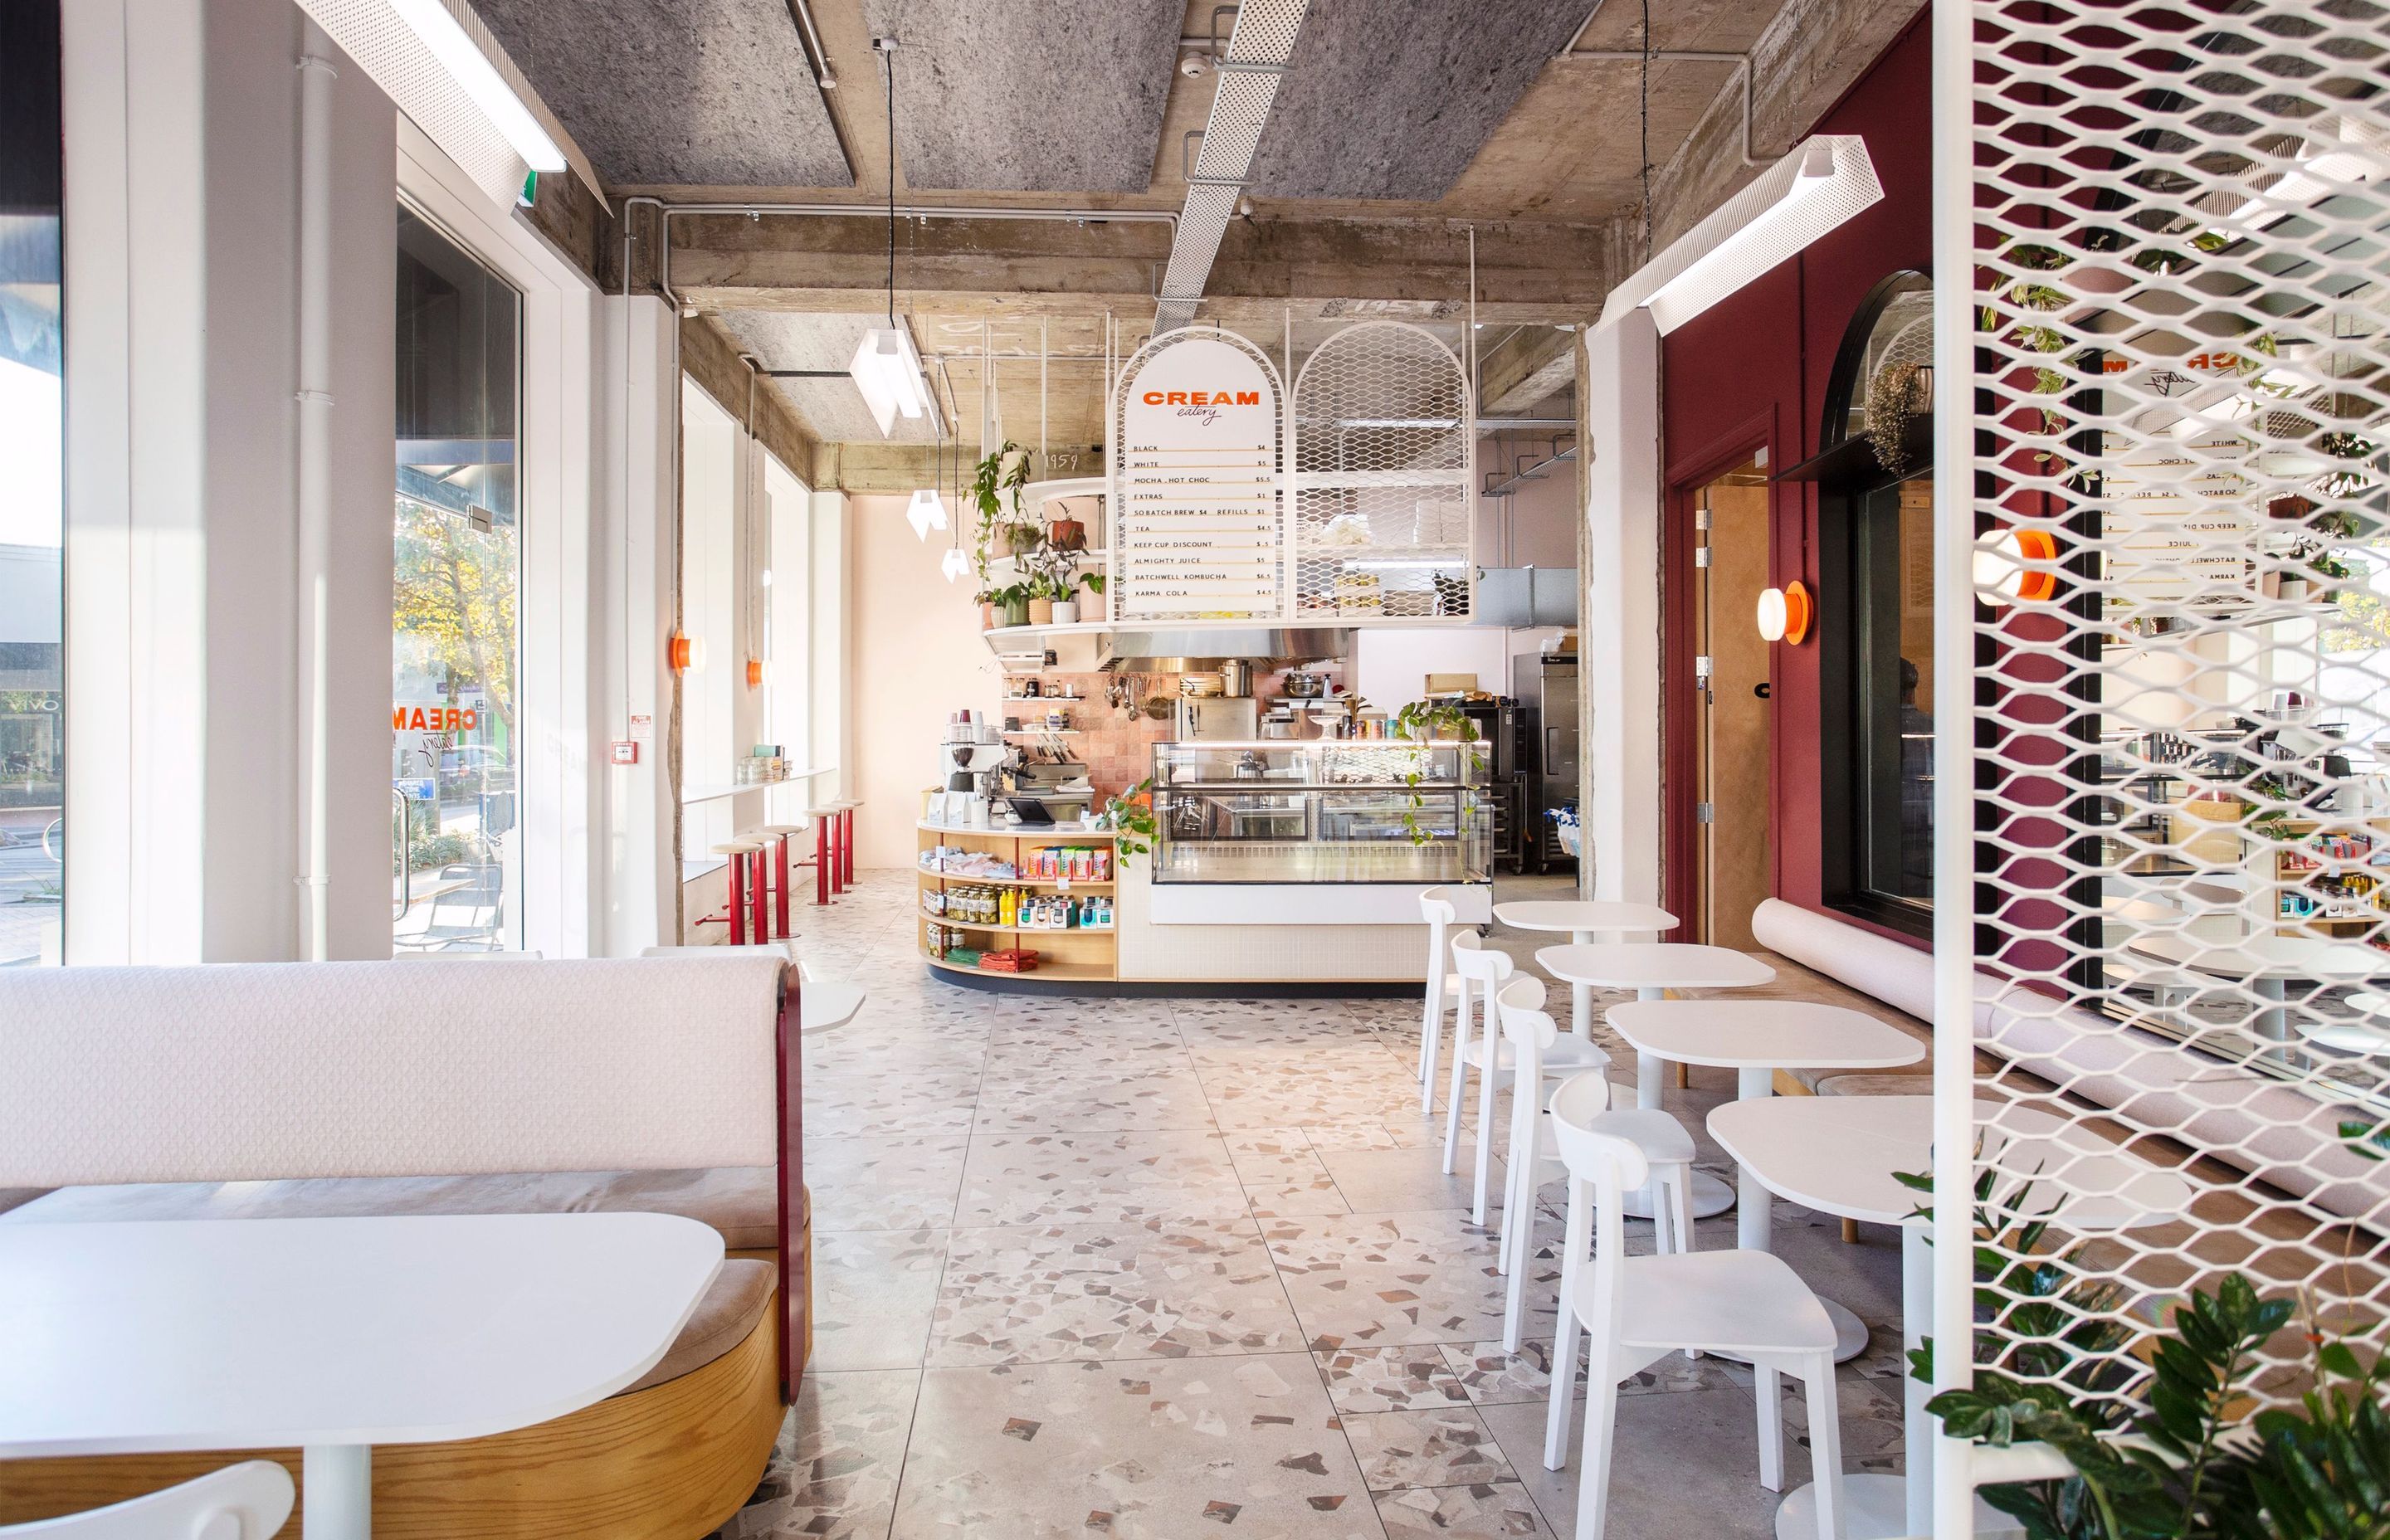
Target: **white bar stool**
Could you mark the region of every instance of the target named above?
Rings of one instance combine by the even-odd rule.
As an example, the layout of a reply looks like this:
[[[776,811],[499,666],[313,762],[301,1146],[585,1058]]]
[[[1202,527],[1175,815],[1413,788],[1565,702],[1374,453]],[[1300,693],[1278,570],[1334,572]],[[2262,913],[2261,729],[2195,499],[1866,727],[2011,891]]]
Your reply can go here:
[[[1420,910],[1429,930],[1429,950],[1426,969],[1422,1017],[1422,1038],[1419,1063],[1422,1116],[1432,1115],[1443,1024],[1446,1014],[1460,1003],[1466,993],[1466,982],[1450,969],[1451,960],[1447,943],[1448,929],[1457,921],[1457,908],[1442,888],[1430,888],[1420,894]]]
[[[1473,931],[1465,930],[1451,940],[1454,967],[1462,982],[1455,1029],[1443,1163],[1444,1174],[1455,1173],[1461,1106],[1469,1073],[1476,1072],[1479,1095],[1471,1223],[1486,1225],[1489,1168],[1493,1151],[1493,1101],[1499,1084],[1512,1077],[1512,1054],[1502,1041],[1495,1003],[1496,991],[1513,977],[1516,966],[1506,953],[1487,947]],[[1567,1043],[1554,1046],[1545,1062],[1542,1073],[1558,1075],[1608,1068],[1611,1057],[1596,1044],[1572,1035]],[[1484,1005],[1484,1030],[1472,1033],[1471,985]]]

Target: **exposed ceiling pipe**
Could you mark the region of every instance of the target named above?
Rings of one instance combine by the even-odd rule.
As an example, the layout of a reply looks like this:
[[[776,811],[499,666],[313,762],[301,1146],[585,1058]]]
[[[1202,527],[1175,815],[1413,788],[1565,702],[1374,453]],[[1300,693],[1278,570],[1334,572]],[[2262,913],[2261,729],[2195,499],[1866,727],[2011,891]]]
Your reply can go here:
[[[1308,9],[1308,0],[1246,0],[1238,7],[1225,53],[1217,57],[1218,85],[1188,184],[1185,204],[1175,230],[1171,255],[1161,287],[1154,327],[1156,335],[1184,326],[1194,316],[1228,221],[1236,215],[1256,147]]]
[[[803,46],[813,71],[817,87],[826,92],[836,88],[837,83],[806,0],[788,0],[788,6],[799,31]]]

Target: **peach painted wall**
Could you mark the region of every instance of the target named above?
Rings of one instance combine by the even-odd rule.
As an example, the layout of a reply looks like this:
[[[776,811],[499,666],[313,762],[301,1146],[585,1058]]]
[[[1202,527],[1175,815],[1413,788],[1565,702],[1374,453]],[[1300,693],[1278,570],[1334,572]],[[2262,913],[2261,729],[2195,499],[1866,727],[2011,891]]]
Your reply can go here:
[[[948,532],[934,532],[927,542],[917,537],[905,517],[906,498],[890,495],[852,496],[849,527],[851,556],[849,694],[854,763],[851,784],[865,804],[856,816],[857,863],[863,867],[908,866],[915,862],[919,793],[936,783],[938,746],[948,712],[966,707],[994,713],[1000,689],[995,662],[980,635],[980,617],[969,574],[949,584],[939,567],[948,545]]]

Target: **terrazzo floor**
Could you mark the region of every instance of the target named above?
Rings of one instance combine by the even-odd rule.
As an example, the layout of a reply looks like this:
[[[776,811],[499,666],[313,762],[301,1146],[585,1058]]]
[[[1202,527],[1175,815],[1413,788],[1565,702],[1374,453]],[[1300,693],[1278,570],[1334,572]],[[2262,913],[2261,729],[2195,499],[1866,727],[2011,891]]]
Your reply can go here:
[[[804,910],[800,946],[815,972],[864,983],[870,999],[854,1022],[806,1043],[806,1174],[815,1202],[816,1350],[765,1484],[719,1536],[834,1540],[1421,1540],[1430,1536],[1568,1536],[1575,1516],[1575,1473],[1540,1465],[1562,1194],[1557,1183],[1539,1195],[1527,1352],[1504,1354],[1494,1234],[1469,1222],[1473,1093],[1458,1176],[1441,1174],[1442,1108],[1423,1116],[1415,1075],[1419,1007],[1409,1000],[1037,999],[974,992],[933,980],[915,951],[912,873],[873,870],[834,907]],[[1758,1486],[1753,1381],[1737,1366],[1675,1356],[1623,1387],[1608,1533],[1617,1540],[1771,1535],[1776,1495]],[[1835,1222],[1780,1201],[1773,1211],[1777,1251],[1872,1326],[1869,1351],[1844,1367],[1840,1387],[1846,1469],[1900,1469],[1897,1237],[1870,1226],[1846,1246]],[[1699,1071],[1668,1102],[1701,1139],[1704,1168],[1731,1178],[1701,1120],[1733,1091],[1729,1073]],[[1787,1381],[1787,1488],[1808,1480],[1805,1418]],[[1703,1248],[1734,1244],[1732,1213],[1697,1226]],[[1552,938],[1502,934],[1491,938],[1523,962]],[[1649,1226],[1629,1224],[1629,1246],[1649,1245]]]

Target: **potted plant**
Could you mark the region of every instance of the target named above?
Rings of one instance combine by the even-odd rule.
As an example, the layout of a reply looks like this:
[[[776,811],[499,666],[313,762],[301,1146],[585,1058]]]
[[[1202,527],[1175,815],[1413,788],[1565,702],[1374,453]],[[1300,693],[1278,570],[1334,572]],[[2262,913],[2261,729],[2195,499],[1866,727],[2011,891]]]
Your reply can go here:
[[[983,587],[973,595],[973,601],[979,605],[982,610],[983,630],[994,628],[997,622],[996,589],[984,585],[984,572],[983,571]]]
[[[996,590],[991,597],[996,609],[999,626],[1015,627],[1029,624],[1029,598],[1026,584],[1013,584]]]
[[[1080,618],[1080,608],[1076,600],[1077,585],[1075,577],[1065,575],[1059,583],[1051,608],[1052,623],[1059,625],[1076,624]]]
[[[1106,606],[1105,599],[1107,582],[1106,576],[1099,571],[1079,574],[1077,582],[1086,588],[1091,597],[1080,606],[1087,621],[1099,621],[1106,618]]]
[[[1053,623],[1053,605],[1060,587],[1050,576],[1039,572],[1025,585],[1028,622],[1035,626]]]
[[[1410,767],[1401,777],[1409,790],[1404,819],[1407,835],[1415,845],[1427,843],[1433,836],[1420,821],[1420,813],[1427,803],[1418,789],[1428,765],[1427,745],[1440,740],[1472,744],[1479,737],[1476,724],[1456,703],[1418,700],[1402,707],[1389,726],[1393,736],[1414,743]],[[1470,749],[1458,752],[1474,753]]]
[[[1048,521],[1046,532],[1047,543],[1060,551],[1077,552],[1086,549],[1086,528],[1084,522],[1076,519],[1065,517]]]
[[[1107,800],[1100,821],[1102,826],[1115,831],[1115,853],[1121,860],[1148,851],[1158,828],[1152,809],[1152,781],[1150,777]]]

